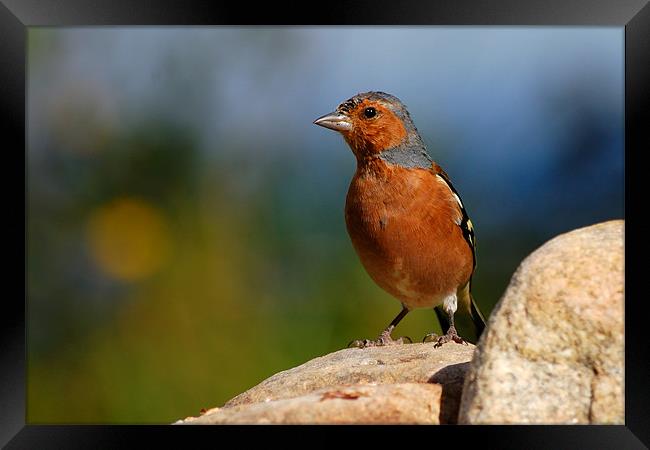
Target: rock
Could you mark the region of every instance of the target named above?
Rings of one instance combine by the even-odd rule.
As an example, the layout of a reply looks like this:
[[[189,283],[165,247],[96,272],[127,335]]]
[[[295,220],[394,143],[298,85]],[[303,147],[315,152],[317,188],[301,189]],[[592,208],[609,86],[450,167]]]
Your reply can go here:
[[[466,424],[589,424],[624,424],[624,296],[623,246],[624,236],[624,222],[618,219],[569,232],[552,239],[525,259],[514,274],[509,286],[490,316],[487,327],[478,345],[465,381],[458,422]]]
[[[217,408],[209,411],[200,417],[187,419],[184,424],[365,424],[439,424],[442,385],[421,383],[398,383],[400,384],[334,386],[297,397],[266,402],[240,405],[228,408]]]
[[[297,367],[276,374],[226,403],[223,407],[210,410],[199,417],[176,422],[180,424],[229,423],[456,423],[464,377],[475,346],[449,343],[435,349],[433,343],[422,343],[360,349],[354,348],[341,350],[312,360]]]

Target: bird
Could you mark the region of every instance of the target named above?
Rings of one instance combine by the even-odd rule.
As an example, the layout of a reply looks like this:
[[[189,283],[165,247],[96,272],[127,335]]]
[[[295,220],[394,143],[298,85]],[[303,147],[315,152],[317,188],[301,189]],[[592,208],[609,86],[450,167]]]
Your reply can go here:
[[[413,309],[433,308],[444,334],[427,333],[422,342],[433,342],[436,348],[450,341],[467,345],[467,340],[458,334],[456,324],[460,321],[468,341],[476,343],[487,324],[471,293],[472,277],[476,268],[476,241],[474,227],[461,198],[448,175],[431,157],[404,103],[393,95],[378,90],[358,94],[339,104],[335,111],[317,118],[313,124],[340,132],[356,158],[356,169],[349,186],[345,203],[345,221],[348,234],[361,263],[374,282],[401,303],[402,309],[392,322],[374,339],[354,340],[347,347],[372,347],[413,342],[407,337],[393,339],[392,332],[401,320]]]

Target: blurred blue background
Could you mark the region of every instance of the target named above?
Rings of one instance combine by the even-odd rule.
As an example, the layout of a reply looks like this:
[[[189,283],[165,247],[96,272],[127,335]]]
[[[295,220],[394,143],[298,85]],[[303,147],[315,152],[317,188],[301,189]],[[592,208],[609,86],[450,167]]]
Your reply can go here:
[[[358,261],[344,228],[343,206],[356,161],[340,136],[311,122],[357,92],[380,90],[397,95],[407,106],[434,159],[445,168],[462,196],[477,232],[478,264],[473,286],[476,299],[486,315],[492,310],[521,259],[557,233],[623,216],[623,28],[569,27],[448,27],[106,28],[28,29],[27,271],[28,353],[28,423],[167,423],[220,404],[274,373],[343,347],[352,339],[375,337],[400,309],[399,303],[375,286]],[[396,333],[418,339],[439,327],[432,311],[420,310],[406,317]]]

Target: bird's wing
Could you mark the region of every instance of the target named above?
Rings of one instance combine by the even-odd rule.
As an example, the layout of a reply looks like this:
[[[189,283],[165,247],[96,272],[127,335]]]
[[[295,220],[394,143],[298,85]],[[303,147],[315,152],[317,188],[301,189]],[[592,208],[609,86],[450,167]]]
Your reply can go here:
[[[440,166],[434,163],[433,168],[434,173],[448,186],[458,203],[462,216],[459,225],[462,231],[463,236],[470,247],[472,251],[473,261],[473,269],[476,269],[476,240],[473,225],[470,219],[459,194],[451,182],[449,177]]]
[[[471,275],[468,283],[459,289],[459,303],[464,304],[467,309],[464,314],[458,314],[456,318],[457,328],[474,343],[478,341],[486,325],[485,319],[483,315],[480,311],[471,293],[471,286],[472,276]],[[438,165],[434,163],[433,168],[434,173],[446,184],[454,195],[461,212],[461,220],[459,224],[464,238],[470,247],[473,258],[473,272],[476,267],[476,240],[472,223],[465,208],[460,196],[452,184],[448,175]],[[449,321],[441,307],[434,308],[440,322],[443,333],[446,333],[450,325]]]

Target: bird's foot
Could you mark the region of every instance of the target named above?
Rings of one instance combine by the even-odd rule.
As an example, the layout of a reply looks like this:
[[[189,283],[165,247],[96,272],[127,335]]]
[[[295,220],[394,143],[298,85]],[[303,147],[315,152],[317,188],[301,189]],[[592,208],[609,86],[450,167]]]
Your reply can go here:
[[[435,342],[434,347],[439,347],[448,342],[454,342],[465,345],[468,345],[467,341],[466,341],[461,337],[457,334],[455,327],[450,327],[445,335],[439,336],[437,334],[433,333],[428,334],[424,337],[423,342]]]
[[[347,348],[354,347],[361,348],[383,346],[404,344],[408,343],[412,343],[411,338],[407,336],[403,336],[397,339],[393,339],[388,331],[383,331],[380,335],[377,340],[370,340],[366,339],[362,340],[355,340],[349,343]]]
[[[422,341],[424,343],[434,342],[438,340],[440,336],[438,334],[434,333],[430,333],[426,335],[425,335]]]

